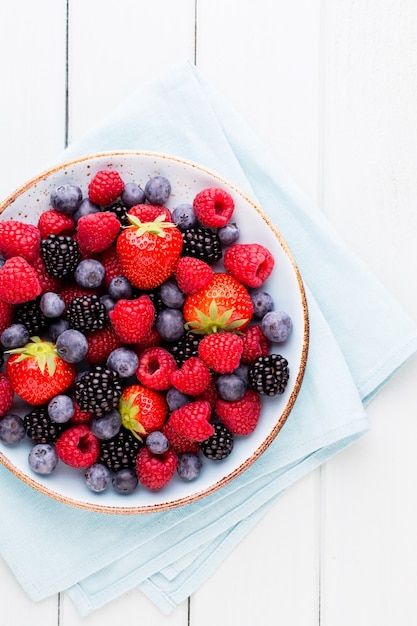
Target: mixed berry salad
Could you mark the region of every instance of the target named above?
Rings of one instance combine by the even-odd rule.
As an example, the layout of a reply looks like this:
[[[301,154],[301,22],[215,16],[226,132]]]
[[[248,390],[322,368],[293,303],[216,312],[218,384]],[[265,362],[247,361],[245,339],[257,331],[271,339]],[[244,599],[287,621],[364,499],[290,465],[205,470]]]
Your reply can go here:
[[[279,307],[263,285],[274,274],[275,258],[268,248],[256,242],[241,242],[233,197],[223,187],[203,187],[188,204],[166,207],[172,197],[171,180],[161,175],[151,176],[143,186],[125,179],[116,168],[100,170],[81,187],[71,182],[55,187],[36,225],[15,218],[0,220],[0,442],[7,447],[31,441],[27,464],[33,474],[50,475],[60,463],[74,469],[92,493],[113,489],[120,494],[130,494],[142,488],[152,491],[162,490],[174,477],[184,481],[197,481],[207,463],[220,463],[233,453],[236,438],[251,437],[261,417],[263,397],[282,395],[289,380],[289,363],[280,352],[294,329],[291,317]]]

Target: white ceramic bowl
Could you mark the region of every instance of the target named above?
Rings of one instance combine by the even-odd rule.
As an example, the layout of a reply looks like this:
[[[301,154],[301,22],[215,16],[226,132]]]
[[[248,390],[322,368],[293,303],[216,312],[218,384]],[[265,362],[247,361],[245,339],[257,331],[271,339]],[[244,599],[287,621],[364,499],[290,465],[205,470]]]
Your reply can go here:
[[[295,262],[279,231],[279,224],[274,225],[259,206],[232,184],[217,174],[189,161],[163,154],[126,151],[85,156],[57,166],[39,175],[25,184],[0,204],[0,219],[12,218],[37,223],[40,214],[49,207],[50,192],[57,186],[68,182],[79,185],[86,196],[88,182],[99,169],[117,169],[125,182],[133,181],[142,186],[154,175],[166,176],[172,184],[172,194],[166,206],[171,209],[181,203],[191,203],[195,194],[207,187],[222,187],[231,194],[235,202],[233,221],[237,221],[241,233],[240,242],[256,242],[264,245],[274,254],[275,266],[271,276],[262,286],[291,317],[293,322],[293,333],[284,344],[275,344],[274,349],[289,361],[290,379],[284,394],[269,398],[262,398],[262,414],[254,433],[246,437],[236,437],[233,452],[223,461],[211,461],[204,459],[202,472],[195,481],[186,482],[175,476],[167,486],[158,492],[152,492],[140,487],[131,495],[120,495],[110,487],[104,493],[94,494],[85,486],[81,471],[67,467],[61,462],[50,476],[37,475],[29,468],[27,459],[32,443],[27,439],[15,446],[8,446],[0,442],[0,461],[15,475],[32,487],[57,500],[86,509],[107,513],[128,514],[153,512],[187,504],[211,493],[230,482],[247,469],[265,450],[277,436],[290,413],[301,386],[307,359],[309,331],[307,306],[302,280]],[[19,410],[23,413],[25,409],[20,406]]]

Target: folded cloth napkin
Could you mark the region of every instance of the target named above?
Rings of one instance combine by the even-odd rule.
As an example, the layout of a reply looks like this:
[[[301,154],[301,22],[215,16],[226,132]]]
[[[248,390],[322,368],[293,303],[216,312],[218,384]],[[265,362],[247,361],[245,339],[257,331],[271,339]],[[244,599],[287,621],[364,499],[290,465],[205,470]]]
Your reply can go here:
[[[310,350],[304,381],[290,417],[273,443],[254,464],[228,485],[198,501],[171,510],[145,515],[110,515],[79,509],[52,499],[30,488],[1,466],[0,552],[27,593],[34,601],[66,589],[83,615],[138,585],[166,614],[195,591],[292,483],[359,438],[369,427],[364,406],[417,349],[417,330],[413,322],[341,240],[318,209],[301,193],[238,114],[190,62],[183,62],[142,86],[111,115],[64,152],[59,161],[98,151],[129,149],[163,152],[192,160],[221,174],[256,200],[281,231],[295,258],[305,283],[310,315]]]

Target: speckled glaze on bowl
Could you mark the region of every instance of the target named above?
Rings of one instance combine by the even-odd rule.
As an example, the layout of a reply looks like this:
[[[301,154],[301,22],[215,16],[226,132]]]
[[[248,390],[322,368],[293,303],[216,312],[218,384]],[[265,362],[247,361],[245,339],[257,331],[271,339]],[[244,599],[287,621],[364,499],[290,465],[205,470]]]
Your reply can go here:
[[[86,196],[88,182],[98,170],[117,169],[125,182],[133,181],[142,186],[153,176],[160,175],[167,177],[172,184],[172,194],[166,206],[171,209],[181,203],[191,203],[195,194],[207,187],[222,187],[231,194],[235,202],[234,220],[239,224],[242,242],[256,242],[265,245],[274,255],[276,268],[262,287],[262,291],[268,291],[293,320],[293,331],[286,343],[274,345],[274,351],[283,355],[289,361],[290,379],[284,394],[275,397],[262,399],[262,414],[254,433],[246,437],[236,437],[233,452],[224,461],[203,461],[203,470],[195,481],[186,482],[175,476],[167,486],[158,492],[152,492],[140,487],[131,495],[119,495],[111,488],[100,494],[94,494],[85,486],[82,473],[60,463],[52,474],[44,477],[36,474],[28,467],[27,457],[32,444],[28,439],[14,447],[0,443],[0,461],[17,477],[40,492],[61,502],[92,511],[119,514],[135,514],[150,513],[184,505],[211,494],[232,481],[258,459],[277,436],[289,416],[301,386],[306,365],[309,339],[308,309],[302,279],[296,264],[278,229],[279,225],[274,225],[260,207],[234,185],[217,174],[189,161],[169,155],[145,152],[122,151],[85,156],[54,167],[30,180],[8,197],[0,206],[0,219],[14,218],[36,224],[40,214],[49,207],[50,192],[57,186],[67,183],[79,185]],[[13,412],[27,412],[27,407],[17,400]]]

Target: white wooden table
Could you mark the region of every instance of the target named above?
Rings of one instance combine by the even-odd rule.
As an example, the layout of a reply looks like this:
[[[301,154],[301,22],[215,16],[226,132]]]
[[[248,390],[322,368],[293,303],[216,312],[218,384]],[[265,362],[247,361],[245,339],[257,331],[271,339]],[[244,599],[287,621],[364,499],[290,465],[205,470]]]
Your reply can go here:
[[[21,0],[0,4],[0,194],[1,198],[34,174],[144,81],[178,60],[191,59],[223,91],[356,251],[417,320],[416,250],[417,218],[417,10],[416,0],[335,0],[256,0],[120,0],[114,4],[95,0]],[[80,618],[65,593],[36,604],[27,599],[5,564],[0,562],[0,623],[24,626],[29,622],[46,626],[111,626],[115,623],[178,626],[281,624],[288,626],[407,626],[416,625],[417,535],[417,396],[416,392],[417,360],[405,367],[368,408],[373,427],[366,437],[293,486],[208,581],[167,618],[138,591],[131,592],[85,618]]]

